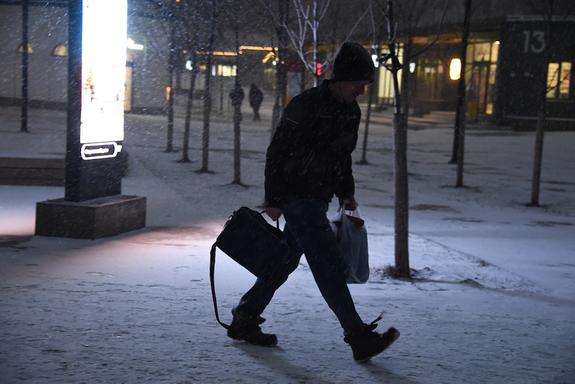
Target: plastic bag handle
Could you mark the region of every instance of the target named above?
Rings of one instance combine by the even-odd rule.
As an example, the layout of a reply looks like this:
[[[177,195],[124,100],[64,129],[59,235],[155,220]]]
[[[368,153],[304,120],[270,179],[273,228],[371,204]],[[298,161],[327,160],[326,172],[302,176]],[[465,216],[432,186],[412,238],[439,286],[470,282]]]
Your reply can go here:
[[[339,207],[338,213],[343,221],[344,218],[351,221],[358,227],[362,227],[365,223],[365,221],[361,216],[359,212],[359,208],[357,207],[356,209],[352,210],[347,210],[342,206]]]

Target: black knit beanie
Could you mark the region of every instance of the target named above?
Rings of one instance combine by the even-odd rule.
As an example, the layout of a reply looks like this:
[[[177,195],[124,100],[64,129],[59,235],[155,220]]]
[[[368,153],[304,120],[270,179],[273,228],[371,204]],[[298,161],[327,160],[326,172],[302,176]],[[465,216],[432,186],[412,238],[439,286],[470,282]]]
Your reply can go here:
[[[332,81],[367,81],[372,82],[374,81],[375,69],[373,61],[370,54],[364,47],[357,43],[351,42],[345,42],[341,47],[335,59],[334,63]]]

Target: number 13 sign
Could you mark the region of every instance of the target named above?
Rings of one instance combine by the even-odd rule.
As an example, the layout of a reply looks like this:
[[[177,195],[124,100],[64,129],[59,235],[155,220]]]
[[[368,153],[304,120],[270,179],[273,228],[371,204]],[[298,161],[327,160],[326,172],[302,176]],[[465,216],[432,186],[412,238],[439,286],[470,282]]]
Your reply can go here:
[[[523,53],[540,53],[544,51],[546,47],[545,34],[543,31],[537,31],[523,30],[524,38],[524,46]]]

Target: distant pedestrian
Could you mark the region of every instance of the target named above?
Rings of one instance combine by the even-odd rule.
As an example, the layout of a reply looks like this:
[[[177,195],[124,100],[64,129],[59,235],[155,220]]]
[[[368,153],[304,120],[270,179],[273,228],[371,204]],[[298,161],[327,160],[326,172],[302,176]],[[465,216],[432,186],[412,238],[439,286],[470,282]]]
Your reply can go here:
[[[351,346],[355,360],[364,361],[380,353],[392,344],[399,336],[399,332],[393,327],[382,333],[375,332],[376,322],[365,324],[357,312],[345,280],[343,260],[334,234],[326,215],[329,203],[335,194],[344,208],[352,210],[357,207],[351,155],[356,145],[361,112],[356,99],[374,79],[375,69],[370,54],[358,43],[344,43],[335,59],[333,78],[293,98],[286,108],[267,151],[265,171],[265,211],[274,222],[283,214],[286,222],[284,233],[291,252],[288,262],[281,268],[259,277],[233,310],[233,320],[228,331],[229,337],[262,346],[271,346],[277,343],[276,335],[262,332],[260,326],[265,320],[260,316],[271,300],[275,292],[296,268],[303,252],[321,293],[343,328],[345,342]],[[253,250],[257,253],[257,243]]]
[[[261,90],[253,83],[250,85],[249,96],[249,101],[250,105],[253,110],[254,114],[253,120],[255,121],[257,120],[261,120],[259,113],[259,109],[263,100],[263,94]]]
[[[245,94],[242,88],[240,83],[235,83],[234,88],[230,91],[229,96],[234,107],[241,107],[241,105],[245,96]]]

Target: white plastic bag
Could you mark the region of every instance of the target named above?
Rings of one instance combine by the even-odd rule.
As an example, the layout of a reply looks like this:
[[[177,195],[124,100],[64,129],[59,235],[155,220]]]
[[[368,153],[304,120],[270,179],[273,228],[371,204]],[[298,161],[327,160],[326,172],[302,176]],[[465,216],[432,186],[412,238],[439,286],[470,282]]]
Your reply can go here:
[[[336,236],[339,246],[341,255],[346,266],[345,274],[347,283],[364,283],[368,281],[369,275],[369,262],[367,233],[364,221],[360,216],[357,209],[352,211],[340,209],[335,217],[331,220],[332,228]]]

